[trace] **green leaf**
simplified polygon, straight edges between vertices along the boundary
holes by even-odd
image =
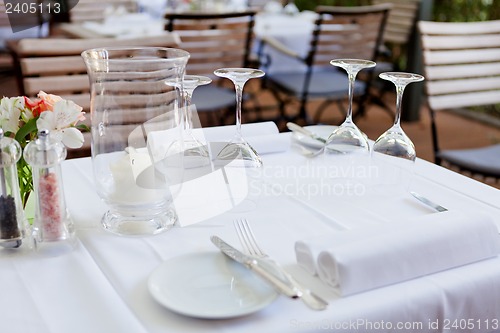
[[[36,123],[37,118],[32,118],[34,119],[29,120],[25,125],[20,128],[16,134],[15,139],[22,145],[22,147],[25,142],[27,136],[37,130]]]
[[[85,124],[80,124],[76,126],[75,127],[83,131],[90,132],[90,127]]]

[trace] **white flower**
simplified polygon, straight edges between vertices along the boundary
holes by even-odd
[[[9,132],[16,133],[19,128],[19,123],[21,112],[23,112],[25,108],[24,97],[11,97],[13,98],[3,97],[0,102],[0,126],[4,132]]]
[[[63,143],[66,146],[70,148],[79,148],[83,145],[84,139],[83,135],[80,130],[72,126],[82,119],[83,113],[81,112],[82,108],[73,102],[65,100],[55,102],[53,111],[45,111],[41,113],[39,118],[37,121],[37,126],[38,130],[45,129],[49,130],[52,138]]]

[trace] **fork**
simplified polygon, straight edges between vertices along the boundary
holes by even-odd
[[[234,226],[240,242],[247,253],[252,256],[263,259],[273,264],[276,269],[280,272],[287,281],[293,285],[296,289],[300,291],[302,301],[311,308],[315,310],[325,310],[329,303],[302,285],[297,281],[285,270],[276,262],[269,257],[261,248],[258,244],[254,234],[247,219],[242,219],[233,221]]]

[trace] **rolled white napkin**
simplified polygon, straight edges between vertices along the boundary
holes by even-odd
[[[296,243],[297,261],[311,273],[316,258],[316,265],[314,270],[325,283],[336,288],[345,296],[396,283],[497,256],[500,251],[500,235],[491,217],[480,214],[473,215],[450,211],[446,212],[431,214],[406,221],[392,222],[372,228],[358,229],[336,232],[328,236],[322,236],[315,245],[314,239]]]

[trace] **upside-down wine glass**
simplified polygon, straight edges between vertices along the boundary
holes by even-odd
[[[197,75],[184,75],[182,87],[183,105],[183,118],[184,126],[183,133],[184,163],[186,168],[208,165],[210,161],[209,153],[207,145],[201,142],[193,133],[193,108],[195,107],[192,103],[192,96],[195,89],[200,86],[209,84],[213,81],[209,77]],[[168,84],[181,90],[181,86],[180,82],[168,82]]]
[[[407,191],[410,183],[416,156],[416,151],[413,143],[403,130],[400,123],[402,107],[402,99],[405,87],[410,83],[424,80],[423,76],[417,74],[400,72],[384,72],[379,75],[380,78],[390,81],[396,86],[396,112],[394,124],[377,139],[374,144],[372,150],[372,162],[377,168],[378,177],[377,185],[381,185],[384,193]]]
[[[347,72],[349,81],[348,98],[348,108],[345,120],[341,125],[332,132],[328,138],[326,146],[325,153],[330,154],[343,154],[360,153],[368,155],[369,153],[369,144],[366,136],[354,123],[352,117],[352,109],[355,81],[358,72],[363,69],[373,67],[377,64],[373,61],[358,59],[335,59],[330,62],[331,65],[343,68]]]
[[[249,68],[222,68],[214,71],[214,74],[220,77],[230,79],[234,84],[236,92],[236,130],[232,139],[218,154],[215,160],[215,164],[220,165],[226,165],[230,163],[234,166],[247,167],[262,167],[262,160],[258,154],[242,136],[241,129],[241,113],[243,93],[243,87],[248,80],[254,78],[260,78],[266,74],[261,70]]]

